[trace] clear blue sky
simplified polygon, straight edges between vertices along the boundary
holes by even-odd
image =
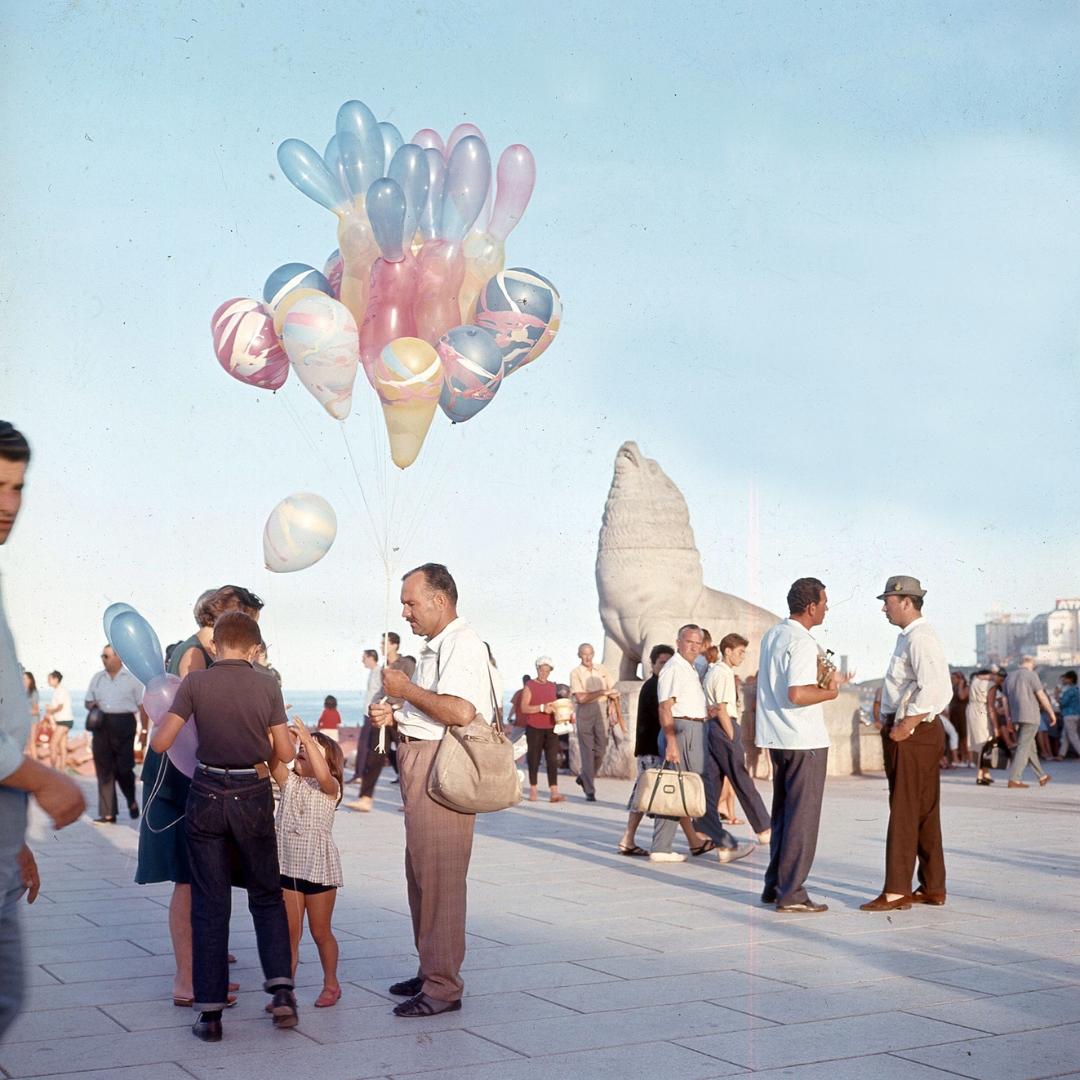
[[[825,579],[835,606],[823,636],[868,678],[882,674],[894,637],[873,599],[889,573],[915,573],[931,591],[927,607],[956,663],[973,660],[974,624],[994,605],[1036,613],[1077,592],[1075,507],[1080,23],[1075,3],[470,4],[48,3],[6,5],[0,20],[4,210],[0,223],[0,415],[26,430],[36,451],[23,517],[0,557],[10,615],[25,664],[39,672],[57,665],[79,687],[96,667],[102,609],[114,599],[135,603],[168,642],[190,632],[190,605],[205,587],[236,581],[264,594],[271,655],[293,687],[362,686],[359,656],[383,624],[383,570],[366,536],[339,432],[294,380],[275,399],[228,379],[212,356],[208,317],[224,298],[258,294],[267,273],[286,260],[319,264],[335,246],[334,219],[281,178],[274,150],[288,136],[324,146],[340,103],[357,96],[404,131],[478,123],[496,154],[511,141],[529,144],[538,162],[537,194],[508,245],[509,265],[530,266],[559,283],[566,304],[563,335],[545,357],[507,382],[490,408],[464,428],[437,434],[446,477],[403,560],[445,560],[460,578],[464,612],[491,642],[511,682],[545,651],[565,678],[578,642],[600,637],[593,572],[597,532],[617,446],[632,437],[686,493],[708,583],[782,610],[787,584],[805,573]],[[261,567],[261,524],[279,498],[306,489],[325,495],[339,509],[340,539],[320,566],[276,579]],[[377,472],[363,399],[348,424],[368,482]],[[750,544],[750,491],[760,501],[759,546]]]

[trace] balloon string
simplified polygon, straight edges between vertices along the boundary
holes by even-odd
[[[348,457],[356,480],[371,527],[371,538],[376,550],[380,550],[377,520],[371,509],[359,472],[344,423],[342,422],[340,426]],[[385,542],[382,546],[383,561],[386,566],[385,549]]]
[[[390,608],[391,584],[391,570],[387,564],[386,574],[385,613],[383,643],[384,663],[389,642]],[[386,726],[379,728],[378,755],[384,755],[386,751]]]

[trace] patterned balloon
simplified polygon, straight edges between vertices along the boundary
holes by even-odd
[[[289,263],[281,266],[271,273],[264,286],[263,295],[264,302],[271,311],[275,310],[282,299],[295,289],[314,289],[329,295],[333,295],[333,290],[326,276],[307,264]]]
[[[340,289],[344,266],[344,260],[338,248],[328,257],[322,271],[330,286],[335,299],[340,299]]]
[[[528,362],[530,354],[539,343],[553,318],[558,318],[561,308],[557,292],[552,284],[532,271],[520,267],[498,272],[486,285],[477,302],[475,324],[489,331],[502,351],[506,377]]]
[[[431,345],[419,338],[403,337],[390,342],[382,351],[374,366],[373,383],[381,400],[394,463],[402,470],[414,462],[421,449],[439,401],[443,380],[442,364],[439,355]]]
[[[212,319],[212,329],[215,354],[224,369],[236,379],[246,384],[273,390],[280,388],[287,379],[289,361],[274,331],[273,321],[259,302],[252,299],[239,298],[224,302],[216,311]]]
[[[302,383],[334,419],[344,420],[351,410],[352,393],[359,362],[359,337],[355,321],[349,311],[340,303],[327,295],[313,295],[304,298],[293,306],[286,317],[283,329],[283,342],[290,361]]]
[[[320,496],[308,493],[298,493],[290,496],[280,502],[271,513],[264,528],[263,541],[264,558],[267,569],[277,573],[293,572],[309,567],[323,558],[336,539],[337,521],[333,507]]]
[[[489,332],[477,326],[460,326],[451,330],[440,339],[437,350],[443,364],[444,380],[440,398],[440,408],[455,423],[465,421],[476,415],[492,400],[503,379],[503,363],[502,352]]]
[[[552,343],[561,326],[562,310],[561,298],[556,288],[551,282],[537,274],[533,275],[550,288],[553,300],[553,313],[541,338],[518,367],[522,367],[538,358]]]

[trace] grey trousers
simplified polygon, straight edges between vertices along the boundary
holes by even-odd
[[[576,727],[581,761],[581,767],[578,779],[586,794],[595,794],[594,778],[601,768],[608,747],[608,721],[605,708],[603,715],[592,718],[583,719],[579,716]]]
[[[708,837],[719,847],[731,849],[737,846],[735,838],[723,828],[717,810],[719,791],[714,788],[710,771],[706,766],[708,752],[705,722],[674,718],[676,739],[679,748],[682,769],[701,775],[705,790],[706,812],[704,817],[693,821],[695,829]],[[658,816],[654,818],[653,852],[672,852],[679,819]],[[666,751],[666,734],[661,730],[658,742],[662,761]]]
[[[770,861],[764,878],[763,901],[785,905],[805,902],[808,898],[804,883],[809,873],[815,856],[827,764],[828,748],[813,750],[770,750],[773,772],[773,801],[771,819]]]
[[[24,960],[18,909],[23,890],[21,874],[16,858],[23,845],[27,811],[27,794],[13,788],[0,787],[0,973],[4,976],[0,980],[0,1040],[22,1009],[24,994]]]
[[[1040,762],[1036,740],[1039,727],[1039,723],[1021,723],[1016,725],[1017,729],[1017,745],[1012,758],[1008,774],[1008,782],[1019,782],[1027,764],[1031,764],[1037,777],[1041,778],[1044,774]]]

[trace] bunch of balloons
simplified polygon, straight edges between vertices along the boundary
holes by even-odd
[[[169,711],[182,680],[177,676],[166,673],[163,653],[158,637],[146,619],[127,603],[114,603],[107,608],[103,617],[103,626],[107,641],[131,673],[144,685],[143,708],[156,727]],[[197,761],[198,737],[193,718],[189,717],[167,753],[175,766],[187,776],[193,777]]]
[[[333,417],[343,421],[351,411],[353,387],[360,364],[382,403],[394,463],[404,469],[417,458],[437,406],[455,423],[471,419],[491,401],[504,378],[543,354],[561,327],[561,299],[551,281],[525,268],[504,269],[506,238],[522,217],[535,185],[535,160],[526,145],[511,145],[500,156],[493,185],[491,159],[482,132],[470,123],[457,126],[445,143],[434,129],[421,129],[407,144],[394,124],[378,121],[365,104],[347,101],[337,113],[336,129],[322,156],[302,140],[288,139],[278,148],[278,161],[287,178],[303,193],[338,216],[337,245],[321,271],[302,263],[284,264],[268,277],[261,302],[244,298],[225,301],[212,319],[215,352],[223,367],[241,382],[274,390],[284,384],[290,364],[303,384]]]

